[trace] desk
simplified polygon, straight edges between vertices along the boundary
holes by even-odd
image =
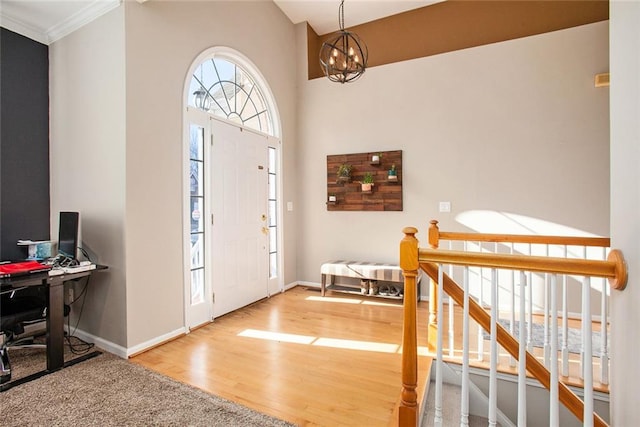
[[[47,286],[47,309],[46,326],[47,330],[46,341],[47,351],[46,349],[47,365],[46,370],[25,378],[3,384],[2,391],[13,386],[36,378],[51,372],[57,371],[65,366],[64,359],[64,283],[89,276],[96,271],[107,269],[107,266],[97,265],[96,269],[50,276],[47,272],[9,278],[0,278],[0,285],[21,288],[32,286]],[[86,355],[71,362],[75,363],[98,354]]]

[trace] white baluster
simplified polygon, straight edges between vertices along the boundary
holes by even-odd
[[[609,290],[608,285],[608,281],[605,279],[600,279],[602,284],[601,289],[602,289],[601,300],[601,332],[600,367],[600,382],[603,384],[608,384],[609,367],[608,344],[608,299],[607,295]],[[606,252],[606,248],[603,248],[603,260],[607,260]]]
[[[461,397],[461,411],[460,426],[464,427],[468,426],[469,400],[469,267],[465,266],[464,269],[464,276],[463,280],[464,286],[463,317],[463,351],[462,374]]]
[[[444,294],[443,287],[443,269],[442,265],[439,265],[438,276],[438,293],[437,320],[438,328],[437,332],[436,371],[436,391],[435,408],[434,427],[442,427],[442,417],[443,413],[442,400],[443,364],[443,326],[443,320],[444,316],[442,312],[443,308],[443,298]]]
[[[454,351],[455,347],[454,340],[454,327],[455,329],[454,320],[454,313],[455,303],[452,298],[449,298],[448,316],[449,322],[449,330],[448,334],[449,344],[449,356],[454,358]]]
[[[550,364],[550,412],[549,427],[555,427],[559,426],[559,395],[558,382],[559,378],[558,373],[558,330],[557,307],[557,275],[551,275],[550,291],[551,301],[550,299],[551,313],[551,333]]]
[[[477,361],[483,361],[484,359],[484,333],[482,328],[478,326],[477,333]]]
[[[525,272],[520,272],[520,310],[519,317],[520,321],[519,328],[519,350],[518,373],[518,421],[517,423],[518,427],[526,427],[526,420],[527,416],[526,411],[526,330],[526,304],[525,300],[527,281],[527,277]]]
[[[568,339],[568,293],[567,276],[563,274],[562,279],[562,348],[562,376],[569,376],[569,362]],[[567,247],[565,244],[564,249],[564,257],[567,258]]]
[[[455,328],[454,321],[454,311],[455,303],[452,298],[449,297],[448,312],[448,321],[449,319],[448,327],[449,357],[454,357],[454,351],[455,347],[454,338],[454,332]],[[453,265],[450,264],[448,268],[449,270],[449,277],[453,277]],[[452,241],[448,241],[449,250],[453,249],[452,248]]]
[[[549,274],[545,272],[544,277],[544,309],[543,307],[544,315],[544,342],[543,346],[544,352],[544,363],[546,367],[549,367],[550,361],[549,329]],[[549,245],[545,245],[545,256],[549,257]]]
[[[601,329],[600,333],[601,337],[600,362],[600,382],[603,384],[608,384],[609,367],[608,344],[608,307],[607,300],[608,284],[606,279],[602,279],[601,313]]]
[[[593,414],[594,410],[593,395],[593,379],[592,352],[592,326],[590,302],[590,298],[591,282],[589,277],[583,278],[583,299],[582,326],[582,338],[584,353],[583,373],[584,383],[584,418],[583,425],[586,427],[593,427]]]
[[[579,378],[585,380],[583,375],[585,368],[585,364],[592,364],[590,360],[589,361],[585,360],[585,347],[584,335],[581,341],[580,352],[580,363]],[[583,293],[582,300],[582,305],[581,309],[582,317],[582,327],[584,328],[585,317],[585,313],[587,309],[585,306],[588,300],[590,304],[590,291],[586,297]],[[582,259],[586,259],[586,247],[582,247]],[[588,309],[590,313],[590,306]],[[588,320],[591,322],[591,319]],[[583,289],[584,292],[584,286]]]
[[[532,272],[527,272],[528,278],[527,284],[528,286],[528,314],[527,337],[527,351],[533,352],[532,330],[533,328],[533,276]],[[532,252],[531,248],[531,244],[528,244],[528,254],[530,257]]]
[[[515,309],[516,305],[515,300],[516,289],[515,282],[515,271],[511,270],[511,285],[510,312],[510,318],[509,331],[512,336],[515,336]],[[509,363],[510,367],[516,367],[516,359],[511,355]],[[514,245],[512,242],[510,245],[510,254],[513,255],[514,253]]]
[[[490,345],[490,373],[489,396],[489,426],[497,426],[497,368],[498,356],[497,333],[498,303],[498,287],[497,270],[492,268],[491,273],[491,317],[490,334],[491,338]]]
[[[483,329],[479,326],[477,329],[477,360],[480,361],[484,360],[484,340]],[[480,280],[479,301],[479,305],[484,308],[484,268],[478,268]],[[483,253],[482,242],[478,242],[479,252]]]

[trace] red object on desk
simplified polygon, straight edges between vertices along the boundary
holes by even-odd
[[[0,277],[11,277],[35,273],[49,271],[51,268],[51,266],[43,264],[39,262],[35,261],[26,261],[24,262],[19,262],[4,264],[0,264]]]

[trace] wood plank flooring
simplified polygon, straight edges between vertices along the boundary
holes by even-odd
[[[318,289],[300,286],[222,317],[186,336],[133,357],[132,361],[175,379],[273,416],[304,426],[385,426],[394,424],[392,413],[400,396],[401,376],[402,304],[396,301],[328,292],[326,297],[321,297]],[[427,370],[432,360],[426,356],[426,328],[428,316],[428,302],[419,302],[417,315],[419,355],[419,389],[423,388]],[[581,386],[576,377],[577,355],[571,355],[571,377],[563,380]],[[499,371],[514,373],[505,355],[501,353]],[[487,368],[488,352],[481,363],[472,351],[471,365]],[[456,348],[461,348],[461,327],[457,327],[455,335]],[[607,387],[599,384],[597,369],[594,373],[597,390],[607,392]],[[471,322],[470,342],[475,346],[475,322]],[[456,325],[461,325],[460,307],[455,308]],[[540,349],[534,348],[534,353],[540,357]],[[445,321],[445,346],[448,344]],[[485,352],[490,349],[486,341]]]
[[[162,374],[262,412],[302,426],[386,426],[393,423],[392,414],[401,390],[402,302],[328,292],[324,299],[316,289],[299,286],[288,291],[229,314],[176,340],[135,356],[132,361]],[[421,301],[418,305],[418,325],[427,325],[428,303]],[[426,347],[426,327],[418,327],[418,344]],[[431,364],[428,357],[422,355],[419,359],[419,372]],[[424,386],[425,374],[421,372],[419,388]]]

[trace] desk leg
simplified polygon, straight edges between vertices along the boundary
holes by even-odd
[[[326,279],[326,274],[322,274],[321,277],[321,296],[325,297]]]
[[[63,283],[49,285],[48,299],[47,330],[47,336],[46,340],[47,350],[47,371],[54,371],[60,369],[64,366],[64,290]]]

